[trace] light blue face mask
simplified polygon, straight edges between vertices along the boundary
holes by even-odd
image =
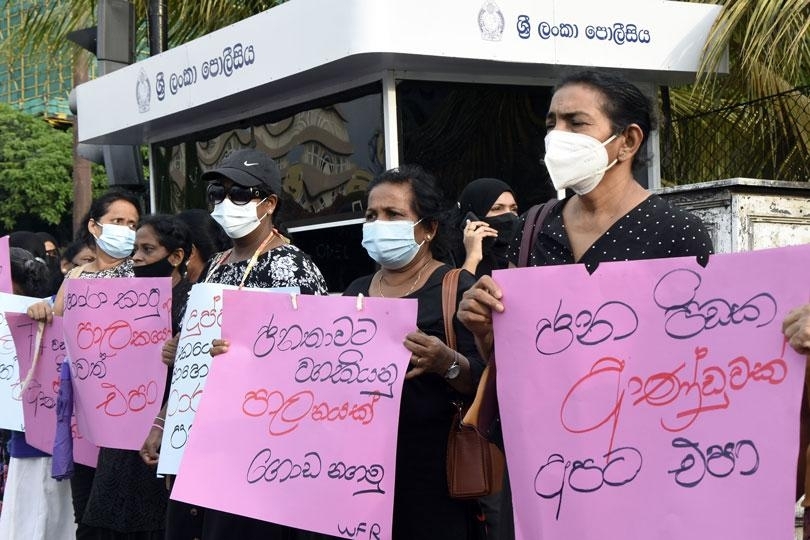
[[[128,257],[133,253],[136,234],[133,230],[126,226],[113,224],[104,224],[96,223],[102,228],[101,235],[95,238],[97,246],[110,256],[117,259],[122,259]]]
[[[413,260],[424,242],[416,243],[414,237],[414,227],[419,223],[406,220],[386,221],[377,220],[363,224],[363,237],[362,244],[371,258],[384,268],[393,269],[402,268]]]

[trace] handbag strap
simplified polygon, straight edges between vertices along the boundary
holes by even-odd
[[[456,304],[459,275],[461,271],[460,269],[450,269],[444,276],[442,282],[442,305],[444,324],[446,343],[451,349],[456,350],[456,337],[453,322],[456,309]]]
[[[558,199],[553,198],[544,203],[532,206],[527,213],[523,228],[518,260],[518,267],[524,267],[528,266],[531,251],[531,247],[535,234],[543,224],[548,215],[558,202]]]

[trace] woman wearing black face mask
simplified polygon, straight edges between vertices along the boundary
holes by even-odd
[[[180,320],[192,283],[186,278],[186,266],[192,250],[192,242],[191,233],[186,224],[177,217],[168,215],[152,215],[144,218],[137,229],[133,257],[132,255],[134,277],[172,277],[172,315],[173,335],[179,332]]]
[[[465,255],[464,263],[461,267],[478,277],[491,274],[492,270],[506,268],[508,264],[508,250],[509,244],[516,231],[518,210],[514,195],[509,185],[500,180],[492,178],[479,178],[469,183],[460,194],[458,204],[463,219],[461,225]],[[482,219],[473,219],[471,214]]]

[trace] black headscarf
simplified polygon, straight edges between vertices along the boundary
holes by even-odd
[[[490,218],[486,217],[493,205],[504,192],[514,193],[509,185],[502,181],[494,178],[479,178],[469,183],[460,194],[458,203],[461,221],[459,225],[462,230],[466,221],[468,212],[474,213],[478,219],[486,222],[498,231],[498,238],[485,238],[482,244],[483,258],[475,272],[476,277],[491,273],[495,269],[500,269],[508,267],[508,253],[509,243],[514,235],[517,220],[515,216],[510,213]],[[466,254],[462,243],[458,250],[457,261],[463,261]]]
[[[498,198],[505,192],[509,192],[514,194],[510,186],[501,180],[493,178],[479,178],[469,183],[462,191],[458,201],[462,219],[466,216],[467,212],[472,212],[480,218],[484,218]]]
[[[46,256],[44,244],[43,242],[36,233],[28,231],[15,231],[10,233],[9,238],[10,247],[16,247],[21,248],[29,252],[35,257],[40,259],[44,263],[46,262],[45,258]]]

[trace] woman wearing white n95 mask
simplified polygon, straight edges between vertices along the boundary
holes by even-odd
[[[592,273],[600,262],[687,256],[691,255],[704,259],[712,252],[712,243],[701,221],[696,217],[671,205],[639,184],[633,174],[634,167],[644,163],[643,144],[654,125],[652,103],[636,86],[616,76],[592,71],[585,71],[566,76],[554,92],[546,119],[547,130],[545,164],[556,189],[572,189],[576,194],[558,202],[532,233],[528,262],[529,266],[581,263]],[[493,344],[491,311],[503,311],[502,292],[490,276],[483,276],[464,296],[458,314],[460,320],[475,334],[478,345],[485,358],[490,358]],[[517,265],[523,230],[522,223],[511,245],[510,261]]]
[[[592,273],[601,262],[689,256],[705,260],[712,251],[712,243],[700,220],[650,192],[635,180],[633,166],[643,164],[643,145],[653,127],[654,117],[651,101],[634,85],[618,77],[605,73],[586,71],[567,76],[555,89],[546,119],[547,129],[545,163],[555,189],[571,189],[575,195],[555,204],[542,222],[536,225],[526,243],[529,266],[581,263]],[[487,361],[491,358],[494,345],[492,311],[504,312],[508,303],[497,283],[490,276],[484,276],[464,294],[457,316],[475,336],[479,350]],[[514,538],[509,492],[505,485],[503,495],[501,539]],[[523,235],[523,222],[510,247],[510,262],[516,265]]]

